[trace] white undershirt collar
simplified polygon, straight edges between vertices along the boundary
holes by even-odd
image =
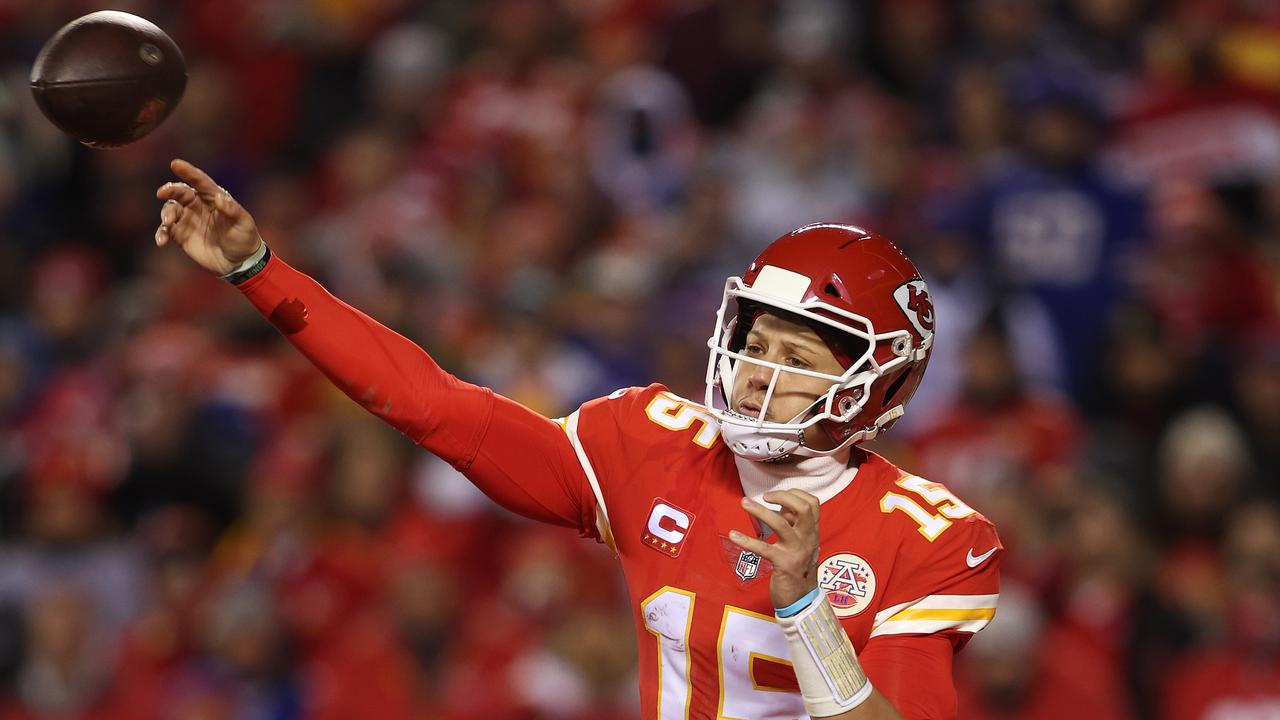
[[[793,463],[771,463],[752,461],[738,456],[734,457],[744,494],[756,501],[763,503],[762,497],[764,493],[775,490],[798,489],[811,493],[823,504],[852,483],[857,473],[857,465],[849,465],[851,449],[846,449],[834,455],[826,456],[804,457]],[[776,509],[777,505],[765,504]]]

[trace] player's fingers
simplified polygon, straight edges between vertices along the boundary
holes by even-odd
[[[171,199],[165,201],[161,209],[160,216],[162,226],[170,226],[178,222],[181,218],[183,213],[182,205],[176,200]]]
[[[201,195],[213,198],[222,190],[210,176],[198,167],[182,159],[173,159],[170,164],[171,170]]]
[[[172,200],[176,201],[185,206],[194,203],[198,197],[194,189],[185,183],[177,182],[168,182],[157,189],[156,194],[157,198],[165,201]]]
[[[801,490],[790,489],[782,491],[772,491],[764,494],[763,499],[792,512],[798,518],[802,517],[816,522],[819,508],[819,504],[816,497]]]
[[[774,531],[781,539],[788,539],[794,537],[795,533],[793,525],[786,520],[782,515],[748,498],[744,498],[742,503],[745,510],[754,517]]]
[[[224,216],[234,221],[239,220],[245,211],[226,189],[219,187],[218,192],[214,199],[215,208]]]
[[[779,505],[776,511],[777,512],[789,521],[790,521],[799,515],[796,511],[785,505]]]
[[[795,511],[788,507],[783,505],[779,505],[776,511],[788,524],[795,526],[800,519],[800,515]],[[769,507],[767,504],[765,507]]]
[[[801,518],[814,519],[814,511],[804,497],[800,497],[794,489],[785,489],[785,491],[775,491],[764,493],[764,500],[781,507],[793,522]]]
[[[155,242],[158,247],[162,247],[171,243],[181,247],[184,242],[184,236],[181,232],[176,230],[175,226],[169,225],[160,225],[155,232]]]
[[[773,558],[771,556],[776,550],[775,546],[758,539],[749,536],[737,530],[731,530],[729,533],[729,540],[742,549],[756,554],[772,562]]]

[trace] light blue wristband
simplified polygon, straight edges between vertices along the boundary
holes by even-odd
[[[816,587],[794,602],[784,608],[779,609],[775,609],[776,616],[780,618],[785,618],[793,616],[797,614],[812,604],[819,595],[821,591],[820,587]]]

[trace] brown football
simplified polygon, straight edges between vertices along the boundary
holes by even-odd
[[[41,49],[31,70],[31,90],[40,109],[57,127],[89,146],[99,148],[116,147],[137,140],[155,129],[173,111],[185,89],[187,78],[184,57],[175,42],[156,25],[140,17],[120,11],[98,11],[79,18],[62,27]]]

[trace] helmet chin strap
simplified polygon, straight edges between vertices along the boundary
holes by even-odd
[[[814,450],[805,445],[805,430],[798,428],[784,429],[755,426],[756,419],[730,409],[720,411],[727,417],[720,425],[722,439],[737,456],[757,462],[780,462],[792,456],[811,457],[826,455],[831,453]],[[818,397],[813,404],[790,421],[795,422],[801,417],[813,411],[822,401]],[[735,418],[741,420],[742,424],[731,422]]]
[[[819,457],[835,455],[850,445],[872,440],[882,431],[904,414],[903,405],[896,405],[886,411],[872,423],[847,438],[836,447],[829,450],[818,450],[804,445],[804,430],[774,430],[754,427],[723,421],[720,426],[721,438],[738,457],[758,462],[779,462],[791,457]],[[724,411],[729,415],[749,420],[751,418],[732,411]]]
[[[803,430],[776,431],[725,422],[720,425],[721,438],[735,454],[745,459],[761,462],[779,461],[803,449]]]
[[[785,460],[791,456],[802,457],[820,457],[835,454],[848,445],[848,441],[830,450],[816,450],[805,445],[805,431],[801,429],[783,429],[763,428],[723,421],[720,426],[722,439],[736,455],[745,459],[761,462],[776,462]],[[752,418],[733,411],[724,411],[724,415],[739,418],[750,423]]]
[[[723,355],[718,358],[718,376],[715,380],[725,407],[719,410],[721,416],[720,437],[738,457],[758,462],[780,462],[792,457],[821,457],[835,455],[850,445],[872,439],[880,432],[882,420],[894,419],[901,414],[902,406],[898,406],[885,413],[872,425],[852,434],[830,450],[819,450],[805,445],[805,431],[801,428],[762,427],[757,425],[757,419],[732,410],[728,389],[732,387],[737,366]],[[823,406],[825,394],[815,399],[809,407],[799,413],[785,424],[799,423],[801,417],[810,417]],[[777,381],[777,371],[765,397],[766,410]],[[858,401],[856,413],[852,406],[845,412],[852,418],[862,411],[862,403]],[[864,371],[851,380],[858,380],[869,373]],[[862,385],[867,386],[871,381],[862,381]],[[828,393],[837,392],[834,386]]]

